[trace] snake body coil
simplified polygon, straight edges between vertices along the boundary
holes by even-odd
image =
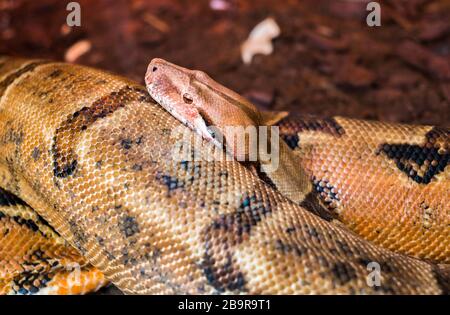
[[[190,293],[238,293],[261,294],[342,293],[439,294],[448,293],[450,280],[449,263],[448,154],[448,129],[391,125],[336,118],[329,120],[285,120],[280,125],[281,135],[294,150],[314,180],[317,194],[300,205],[291,201],[236,161],[179,161],[172,159],[173,147],[187,145],[171,132],[179,123],[151,99],[143,87],[126,79],[81,66],[43,61],[3,58],[0,62],[0,188],[0,232],[20,228],[40,234],[40,243],[22,243],[11,247],[7,237],[0,237],[0,253],[15,251],[20,254],[0,257],[0,277],[13,279],[0,281],[0,289],[5,293],[20,293],[44,290],[52,281],[39,278],[46,270],[49,278],[56,272],[49,262],[56,261],[63,267],[69,257],[77,263],[87,288],[97,288],[89,279],[94,279],[99,286],[105,282],[103,275],[126,293]],[[348,227],[325,220],[308,211],[320,198]],[[372,261],[380,266],[380,283],[371,283],[368,267]],[[402,219],[414,229],[406,236],[397,224]],[[48,268],[40,271],[27,270],[37,261]],[[71,244],[82,257],[60,253],[69,249]],[[413,215],[401,211],[389,213],[400,204]],[[200,151],[207,151],[212,146],[204,141]],[[364,236],[381,246],[375,245],[354,233]],[[20,214],[10,208],[22,206]],[[404,254],[425,258],[426,262]],[[312,143],[316,134],[318,142]],[[54,245],[42,245],[44,241]]]

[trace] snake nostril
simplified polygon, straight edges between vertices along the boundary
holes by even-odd
[[[153,72],[157,71],[157,67],[155,65],[152,69],[152,73]]]

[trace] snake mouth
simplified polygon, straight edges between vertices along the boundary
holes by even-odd
[[[224,144],[221,140],[223,139],[221,131],[214,125],[212,118],[202,110],[191,104],[187,107],[185,101],[179,102],[178,95],[172,94],[172,98],[167,95],[163,97],[157,93],[153,93],[153,83],[147,86],[149,93],[156,102],[180,122],[199,135],[204,139],[212,143],[219,148],[223,148]],[[184,94],[182,98],[185,98]]]
[[[213,139],[224,139],[220,137],[218,136],[222,136],[222,134],[218,128],[216,128],[210,116],[203,110],[202,109],[198,109],[199,116],[200,116],[207,128],[207,130],[210,135]]]

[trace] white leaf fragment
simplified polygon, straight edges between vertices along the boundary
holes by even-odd
[[[255,26],[250,33],[248,38],[241,46],[241,58],[245,64],[250,64],[254,55],[259,54],[270,55],[273,51],[272,40],[277,37],[280,33],[280,29],[279,27],[273,18],[269,17],[264,20]]]
[[[77,59],[91,50],[91,42],[87,40],[80,40],[74,44],[66,51],[65,56],[65,61],[71,63],[75,62]]]
[[[229,2],[226,0],[211,0],[210,3],[210,8],[213,10],[220,11],[224,11],[229,10],[231,6]]]

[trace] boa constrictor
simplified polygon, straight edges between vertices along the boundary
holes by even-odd
[[[449,259],[449,129],[436,127],[397,125],[340,118],[318,119],[260,113],[237,94],[217,84],[203,73],[175,66],[161,60],[153,60],[147,82],[151,95],[163,106],[174,106],[173,114],[191,107],[193,115],[218,125],[276,123],[286,144],[280,144],[280,170],[268,175],[249,164],[223,158],[219,161],[173,159],[174,149],[191,144],[172,130],[179,128],[199,138],[155,102],[143,87],[126,79],[85,67],[39,60],[30,60],[2,57],[0,65],[0,292],[12,294],[83,293],[96,290],[110,280],[125,293],[136,294],[164,293],[168,294],[231,293],[264,294],[437,294],[448,293],[450,280]],[[195,149],[201,153],[212,150],[211,139],[204,139]],[[376,282],[369,266],[374,263],[379,266]],[[225,108],[231,108],[231,115],[223,115]],[[300,188],[288,186],[298,180]]]

